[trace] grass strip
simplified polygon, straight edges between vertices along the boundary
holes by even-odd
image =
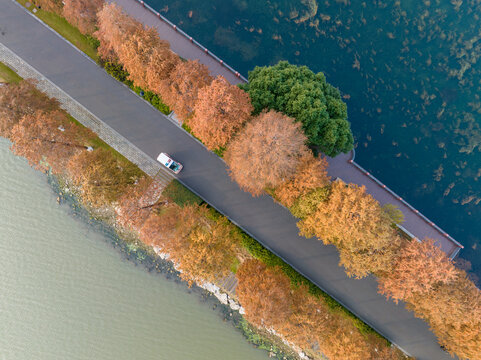
[[[118,161],[120,166],[124,169],[129,168],[134,169],[134,175],[141,177],[146,175],[137,165],[133,163],[123,155],[113,148],[108,144],[101,139],[97,134],[92,138],[88,139],[86,145],[91,147],[95,149],[100,148],[104,149],[110,152],[113,158]],[[82,129],[88,129],[84,125],[67,113],[68,120],[74,123]]]
[[[0,83],[17,83],[21,81],[22,79],[17,73],[6,65],[0,62]]]
[[[164,189],[162,194],[169,199],[181,207],[183,207],[186,205],[199,205],[203,203],[203,200],[180,183],[178,180],[175,179],[168,184]]]

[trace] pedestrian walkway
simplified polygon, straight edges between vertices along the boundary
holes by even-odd
[[[230,273],[226,278],[221,279],[217,285],[232,298],[235,298],[235,293],[238,283],[238,281],[234,273]]]

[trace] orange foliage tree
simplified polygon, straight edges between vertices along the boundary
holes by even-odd
[[[141,24],[123,12],[121,7],[113,3],[105,3],[102,9],[97,13],[97,20],[98,29],[93,35],[99,40],[100,44],[97,50],[99,56],[105,60],[112,60],[114,61],[118,59],[118,51],[128,36],[134,33],[136,29],[142,26]]]
[[[116,158],[113,153],[105,149],[99,147],[92,151],[84,151],[77,154],[71,158],[67,166],[69,174],[74,184],[80,188],[82,198],[83,202],[91,205],[97,207],[109,205],[118,200],[130,185],[135,184],[142,176],[138,168],[130,162]]]
[[[197,99],[199,89],[210,84],[212,80],[207,67],[196,60],[190,60],[183,62],[178,62],[168,78],[160,83],[160,94],[162,98],[166,103],[176,114],[180,120],[186,121],[194,110],[194,106]]]
[[[189,121],[189,125],[196,136],[200,138],[205,145],[211,150],[226,146],[226,145],[235,133],[247,122],[253,109],[250,100],[249,95],[238,87],[230,84],[224,77],[218,76],[211,84],[200,89],[194,109],[194,115]]]
[[[330,186],[324,186],[326,187],[318,188],[312,190],[304,195],[299,197],[290,208],[291,213],[297,218],[304,219],[309,217],[316,213],[317,210],[320,203],[328,200],[330,193]]]
[[[30,115],[40,110],[48,112],[58,108],[59,105],[57,100],[50,98],[35,87],[35,80],[24,80],[17,83],[10,83],[0,87],[0,136],[9,137],[12,127],[25,115]]]
[[[363,277],[372,272],[379,273],[389,271],[400,244],[400,240],[391,226],[391,222],[377,201],[365,192],[365,188],[352,184],[347,185],[339,180],[332,183],[328,200],[319,202],[314,212],[298,222],[301,234],[307,237],[316,236],[326,244],[334,244],[339,249],[342,264],[350,276]]]
[[[95,32],[97,24],[97,18],[96,14],[102,7],[104,0],[64,0],[63,15],[67,21],[79,29],[82,34],[91,34]]]
[[[427,320],[440,342],[448,352],[463,359],[481,359],[481,291],[466,276],[464,271],[458,270],[458,276],[456,280],[448,283],[440,283],[433,288],[434,289],[424,294],[417,293],[409,299],[407,307],[415,312],[417,316]]]
[[[381,339],[362,334],[345,315],[328,308],[321,300],[309,294],[307,288],[301,286],[294,291],[292,311],[288,321],[280,327],[282,335],[292,342],[302,347],[309,356],[315,359],[339,359],[362,360],[367,359],[376,360],[405,359],[394,349],[388,348]]]
[[[160,95],[161,93],[161,86],[162,82],[168,79],[171,73],[178,64],[180,60],[179,56],[171,51],[170,47],[162,46],[158,46],[153,48],[150,54],[150,58],[146,70],[147,84],[149,89],[154,92]]]
[[[330,178],[327,174],[328,163],[325,157],[314,157],[310,152],[302,158],[294,176],[290,179],[280,184],[275,190],[275,197],[280,203],[288,207],[291,207],[297,199],[313,190],[327,186],[330,182]]]
[[[195,227],[188,238],[188,250],[182,254],[181,263],[182,270],[191,278],[210,281],[214,281],[228,276],[236,257],[236,249],[238,244],[238,240],[237,236],[233,234],[233,227],[224,216],[213,223],[206,222]]]
[[[168,42],[160,40],[159,36],[155,28],[149,28],[138,24],[135,28],[134,32],[130,34],[126,34],[124,41],[118,48],[117,53],[120,63],[123,65],[124,69],[128,71],[130,81],[131,79],[136,86],[147,88],[149,80],[148,81],[147,72],[154,49],[163,49],[168,50],[170,46]]]
[[[274,111],[262,112],[258,117],[247,124],[244,129],[230,144],[225,154],[225,159],[229,167],[230,175],[240,186],[244,190],[249,192],[255,196],[262,194],[266,188],[274,188],[284,181],[288,181],[295,173],[301,158],[307,154],[308,150],[305,144],[306,138],[302,131],[300,123],[295,123],[290,117]]]
[[[290,280],[277,268],[269,268],[258,260],[250,259],[243,262],[239,267],[236,273],[238,281],[238,285],[236,289],[236,294],[245,310],[247,319],[257,326],[276,327],[284,325],[291,312],[292,300]]]
[[[214,281],[229,274],[231,266],[235,261],[239,238],[232,226],[224,216],[213,217],[210,210],[204,206],[185,206],[181,208],[175,205],[170,205],[161,212],[162,216],[152,213],[144,224],[140,232],[142,240],[154,246],[158,246],[174,260],[182,271],[181,277],[190,283],[195,280],[201,280]]]
[[[162,96],[171,94],[170,99],[173,105],[179,99],[179,110],[182,106],[182,101],[186,101],[192,109],[198,87],[204,86],[201,80],[209,74],[207,68],[197,63],[189,67],[180,66],[180,58],[170,50],[169,42],[160,39],[156,29],[147,27],[125,14],[117,4],[106,4],[98,13],[98,29],[94,34],[100,41],[98,52],[103,59],[113,61],[119,61],[129,74],[129,78],[137,86],[148,89]],[[178,71],[177,77],[170,78],[176,67]],[[186,100],[189,96],[194,98],[190,101]],[[184,93],[185,99],[180,98]],[[186,83],[182,83],[185,79]]]
[[[158,197],[158,191],[151,191],[154,186],[160,187],[161,185],[153,181],[153,179],[147,176],[143,176],[138,182],[131,185],[126,190],[120,197],[118,205],[115,209],[117,214],[117,223],[123,227],[127,227],[139,231],[144,223],[147,219],[152,211],[161,203],[166,203],[163,199]],[[151,195],[155,195],[153,198],[143,201],[145,197]]]
[[[175,240],[177,224],[181,208],[174,204],[165,205],[161,210],[161,215],[154,213],[149,213],[148,217],[140,229],[140,239],[145,243],[153,247],[165,248],[165,243]],[[194,221],[198,218],[193,217]]]
[[[395,301],[408,299],[414,295],[422,295],[428,293],[437,285],[450,283],[457,278],[457,271],[452,262],[440,248],[436,245],[432,239],[426,239],[421,242],[414,240],[407,242],[401,250],[395,261],[392,271],[378,279],[380,292],[388,297],[392,297]]]
[[[46,169],[50,166],[55,173],[62,173],[71,157],[82,151],[86,151],[88,144],[88,140],[93,137],[93,133],[89,130],[84,128],[80,129],[77,125],[69,121],[65,112],[58,110],[49,112],[39,111],[30,115],[25,115],[11,130],[12,150],[18,155],[25,157],[29,162],[33,166]]]
[[[256,326],[273,328],[286,339],[300,347],[313,359],[340,359],[360,360],[371,359],[380,360],[401,359],[400,353],[394,349],[386,347],[382,339],[369,337],[361,333],[345,315],[328,308],[323,301],[310,294],[308,288],[303,285],[292,287],[290,281],[278,267],[268,267],[258,260],[246,260],[239,267],[236,274],[239,282],[236,291],[239,300],[246,312],[246,318]]]
[[[302,348],[312,357],[316,358],[323,358],[315,356],[316,353],[320,353],[325,354],[329,352],[328,335],[326,332],[335,328],[336,322],[336,315],[328,310],[325,304],[314,297],[308,294],[308,288],[305,286],[301,286],[292,292],[292,307],[288,320],[280,328],[283,334],[286,338]]]
[[[43,10],[50,11],[48,12],[53,12],[60,15],[62,14],[63,2],[62,0],[32,0],[35,5]]]

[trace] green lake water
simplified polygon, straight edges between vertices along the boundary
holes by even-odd
[[[212,310],[214,302],[190,291],[186,285],[167,279],[165,275],[146,271],[145,267],[125,259],[125,255],[113,247],[111,239],[78,217],[67,204],[59,205],[45,175],[30,168],[24,159],[16,157],[8,150],[9,143],[0,137],[0,360],[179,360],[268,359],[267,352],[256,349],[246,341],[230,322],[224,322],[222,313]]]
[[[244,75],[256,65],[268,65],[284,59],[295,64],[307,65],[314,71],[324,71],[329,82],[340,88],[346,102],[357,148],[356,159],[359,163],[464,245],[461,257],[472,263],[472,270],[481,277],[481,63],[481,2],[476,0],[400,0],[396,1],[350,0],[212,0],[207,2],[199,0],[148,0],[149,4]]]

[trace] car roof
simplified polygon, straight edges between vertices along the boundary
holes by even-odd
[[[168,154],[164,153],[160,153],[158,157],[157,158],[158,161],[162,163],[166,163],[167,162],[171,159]]]

